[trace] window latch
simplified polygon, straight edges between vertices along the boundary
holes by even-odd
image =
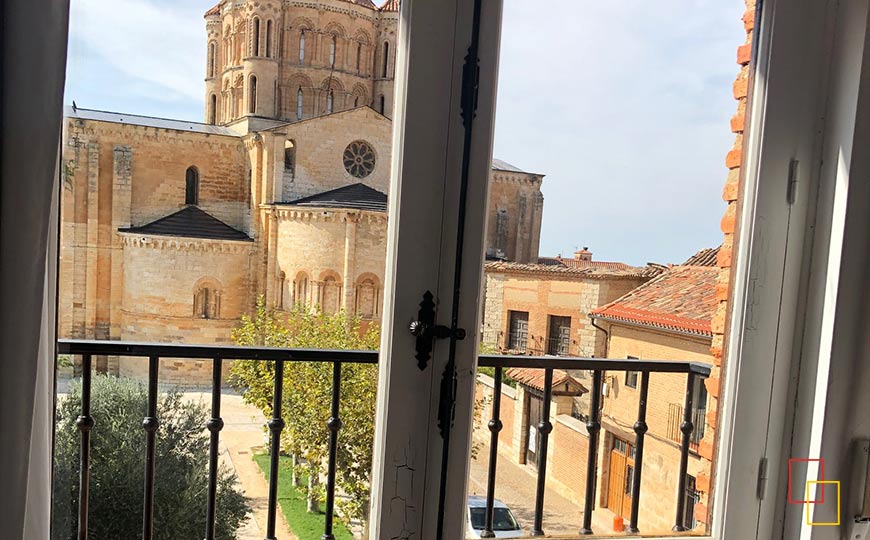
[[[759,500],[763,500],[765,496],[767,481],[768,477],[767,472],[768,459],[766,457],[762,457],[759,463],[757,483],[757,497]]]
[[[419,369],[424,371],[431,357],[434,339],[443,339],[455,336],[456,340],[463,340],[466,335],[466,330],[459,328],[454,330],[447,326],[435,324],[435,307],[434,298],[431,292],[427,290],[424,294],[418,312],[417,320],[412,321],[409,325],[410,333],[416,337],[415,356]]]

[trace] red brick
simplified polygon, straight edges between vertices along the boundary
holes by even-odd
[[[720,389],[720,378],[711,376],[705,379],[705,385],[709,394],[714,397],[718,398],[719,393]]]
[[[735,148],[728,152],[726,156],[725,164],[728,169],[733,169],[741,166],[742,162],[742,148]]]
[[[721,231],[724,233],[732,233],[735,231],[736,219],[736,205],[730,203],[724,215],[721,220]]]
[[[732,250],[730,246],[726,248],[724,245],[720,249],[717,258],[717,263],[720,268],[730,268],[732,260]]]
[[[713,429],[718,425],[718,410],[713,409],[709,406],[711,403],[715,403],[715,398],[708,401],[708,411],[705,418],[705,423]]]
[[[755,19],[755,10],[753,5],[745,12],[742,18],[746,32],[750,32],[754,29]]]
[[[733,90],[734,98],[739,100],[748,96],[748,78],[742,77],[738,77],[735,81],[733,86]]]
[[[749,63],[751,59],[751,55],[752,47],[751,43],[747,43],[738,47],[737,52],[737,63],[741,65],[745,65]]]
[[[707,519],[708,510],[706,505],[701,503],[694,504],[694,516],[697,521],[701,523],[706,523],[708,518]]]
[[[700,473],[696,478],[696,483],[695,490],[701,492],[706,493],[710,493],[710,488],[711,480],[709,475],[704,473]]]
[[[711,461],[713,460],[713,456],[714,450],[712,443],[708,442],[706,439],[702,439],[699,444],[698,453],[701,457],[705,458]]]
[[[744,130],[745,118],[745,114],[741,113],[733,116],[731,120],[731,131],[735,133],[742,133]]]

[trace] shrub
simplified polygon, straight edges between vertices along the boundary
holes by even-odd
[[[91,413],[96,422],[91,434],[90,488],[88,529],[90,538],[137,538],[141,536],[143,509],[145,433],[141,425],[147,410],[147,392],[143,384],[131,380],[95,375],[92,384]],[[209,416],[204,405],[184,401],[178,391],[161,394],[158,403],[159,428],[157,432],[154,510],[154,540],[201,540],[205,532],[209,435],[204,426]],[[80,435],[75,423],[80,411],[81,386],[73,383],[69,395],[58,402],[55,450],[54,504],[52,520],[53,540],[64,540],[76,537],[77,520]],[[235,488],[236,476],[222,468],[218,479],[216,533],[218,539],[232,539],[249,510],[247,499]]]

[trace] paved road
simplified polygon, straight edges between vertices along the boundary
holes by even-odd
[[[495,497],[505,503],[511,508],[527,535],[533,527],[536,493],[536,471],[533,467],[512,463],[506,456],[500,455],[497,464]],[[542,524],[543,531],[548,535],[559,535],[576,537],[582,525],[583,515],[583,501],[570,500],[552,489],[545,489],[544,510]],[[468,490],[469,495],[485,495],[488,471],[489,455],[489,445],[485,444],[480,448],[477,459],[473,459],[470,464]],[[593,511],[593,530],[600,534],[612,532],[612,514],[607,509],[599,508]]]

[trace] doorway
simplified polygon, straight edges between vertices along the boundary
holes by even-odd
[[[533,394],[529,391],[529,398],[527,402],[526,413],[528,420],[528,431],[526,439],[526,463],[531,465],[537,468],[538,449],[540,446],[540,435],[538,427],[542,420],[543,398],[539,395]]]
[[[632,501],[632,486],[633,482],[635,449],[633,445],[622,439],[614,436],[610,457],[610,469],[608,481],[608,508],[615,514],[626,518],[630,517]]]

